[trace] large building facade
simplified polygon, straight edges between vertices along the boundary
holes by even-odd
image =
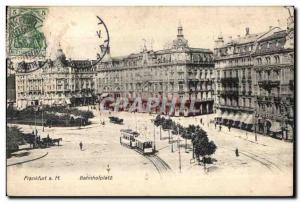
[[[16,76],[16,105],[18,109],[22,109],[31,106],[50,105],[48,106],[57,105],[66,105],[91,103],[92,102],[95,89],[94,82],[94,67],[90,65],[91,61],[67,61],[62,49],[58,49],[55,60],[49,60],[41,61],[36,64],[40,67],[37,70],[30,72],[30,63],[23,62],[18,64]],[[69,66],[70,62],[72,62],[72,66]]]
[[[55,60],[46,60],[38,63],[40,67],[37,71],[30,72],[30,65],[26,63],[19,63],[19,70],[29,70],[16,72],[16,102],[18,108],[23,108],[34,105],[72,105],[83,104],[95,101],[96,96],[100,99],[108,96],[115,99],[119,97],[126,98],[131,102],[137,97],[141,98],[145,103],[148,98],[158,98],[162,102],[163,99],[170,101],[176,100],[176,108],[171,115],[182,116],[194,115],[212,113],[214,100],[213,77],[214,64],[213,59],[213,52],[207,49],[197,48],[192,48],[188,46],[188,41],[184,38],[182,26],[179,26],[177,36],[171,48],[157,51],[149,50],[145,47],[143,51],[123,57],[111,57],[109,47],[105,58],[99,63],[95,65],[90,65],[95,61],[68,61],[61,48],[58,51]],[[198,111],[192,113],[189,109],[193,99],[195,110]],[[184,109],[180,110],[180,101],[185,100]],[[170,109],[166,108],[165,113],[168,113]]]
[[[278,30],[257,41],[257,45],[253,57],[255,77],[254,88],[254,94],[256,98],[256,116],[255,123],[257,126],[256,130],[259,133],[270,135],[287,140],[292,140],[294,135],[294,125],[295,127],[294,118],[295,105],[294,86],[294,75],[295,71],[294,60],[294,27],[293,18],[291,17],[288,21],[288,26],[287,30]]]
[[[230,38],[226,43],[221,36],[216,41],[216,48],[214,49],[215,61],[216,95],[215,99],[216,117],[217,121],[222,124],[272,136],[288,140],[293,140],[294,122],[294,61],[293,16],[288,21],[288,30],[282,30],[277,27],[271,27],[266,32],[255,34],[250,34],[248,27],[243,37],[239,36],[234,39]]]
[[[228,41],[224,42],[222,35],[216,41],[216,47],[214,50],[215,57],[216,97],[216,105],[215,105],[218,121],[224,124],[249,130],[252,130],[255,107],[253,91],[253,60],[251,56],[255,45],[255,41],[264,34],[250,34],[249,28],[246,28],[246,32],[244,36],[239,36],[233,40],[230,36]]]
[[[183,29],[180,25],[178,28],[177,38],[173,42],[173,46],[169,49],[155,51],[149,50],[145,47],[143,51],[139,53],[117,58],[106,57],[104,61],[97,65],[97,74],[96,78],[97,92],[101,97],[105,96],[109,96],[113,98],[126,98],[132,103],[138,96],[144,101],[151,97],[155,97],[160,99],[161,102],[163,99],[172,100],[187,100],[187,104],[181,112],[178,105],[172,115],[176,116],[183,115],[192,115],[213,113],[213,97],[214,93],[213,86],[213,71],[214,69],[213,54],[211,50],[199,48],[192,48],[188,46],[188,41],[184,38]],[[195,109],[199,112],[195,113],[190,112],[188,103],[193,99],[195,102]],[[164,113],[169,113],[167,108]]]

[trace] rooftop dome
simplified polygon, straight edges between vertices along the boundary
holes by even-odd
[[[56,59],[63,61],[67,60],[66,59],[66,57],[62,49],[60,47],[57,51],[56,55]]]

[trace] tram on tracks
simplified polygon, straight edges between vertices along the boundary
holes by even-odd
[[[139,133],[130,129],[122,129],[120,130],[121,134],[120,139],[120,144],[123,145],[124,145],[137,150],[143,154],[152,154],[154,151],[152,147],[153,147],[153,141],[146,138],[141,137]]]
[[[136,138],[136,146],[137,150],[141,151],[144,154],[152,154],[154,153],[153,146],[153,141],[146,138],[141,137],[137,137],[139,138]]]
[[[130,146],[128,147],[134,148],[136,147],[136,143],[135,138],[139,136],[139,133],[130,129],[122,129],[120,130],[121,134],[120,139],[120,144],[123,145]]]

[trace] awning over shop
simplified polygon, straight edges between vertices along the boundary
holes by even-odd
[[[222,115],[222,119],[227,119],[228,115],[229,115],[227,111],[225,111]]]
[[[241,114],[237,113],[236,113],[233,118],[233,121],[240,121],[241,117]]]
[[[118,105],[118,103],[112,103],[108,106],[113,107],[114,107]]]
[[[217,110],[217,112],[215,116],[215,118],[221,118],[222,115],[220,110]]]
[[[71,104],[71,103],[70,99],[67,99],[65,100],[67,104]]]
[[[71,114],[70,117],[74,119],[85,119],[81,116],[78,116]]]
[[[241,123],[245,123],[246,119],[247,121],[248,115],[248,114],[243,113],[241,116],[240,121]]]
[[[102,93],[100,97],[103,98],[107,97],[109,94],[107,93]]]
[[[243,122],[246,124],[254,124],[254,117],[251,113],[250,115],[248,115],[247,119]]]
[[[229,120],[233,120],[234,116],[234,114],[232,113],[230,113],[227,118]]]
[[[281,132],[282,130],[279,122],[275,121],[274,123],[273,121],[271,126],[270,131],[275,132]]]

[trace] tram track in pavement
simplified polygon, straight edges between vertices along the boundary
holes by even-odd
[[[282,171],[282,169],[277,165],[273,162],[263,157],[261,157],[261,155],[245,150],[239,150],[239,154],[241,154],[253,160],[266,167],[268,170],[273,171]],[[230,149],[226,148],[223,146],[222,146],[218,148],[221,148],[235,152],[235,150]]]
[[[162,176],[162,175],[167,173],[172,172],[172,170],[170,166],[162,159],[158,156],[154,154],[151,154],[145,155],[140,151],[136,149],[133,150],[135,151],[151,162],[154,166],[159,174]]]
[[[258,162],[268,168],[268,169],[273,171],[275,167],[276,170],[282,171],[282,169],[277,165],[273,162],[263,157],[262,157],[259,155],[252,152],[247,151],[245,150],[244,152],[244,150],[240,152],[242,154]]]
[[[162,176],[164,174],[172,172],[172,170],[170,166],[162,159],[158,156],[154,154],[150,154],[144,155],[143,152],[136,149],[131,148],[131,147],[125,144],[121,145],[130,149],[131,149],[139,154],[152,163],[153,165],[156,169],[160,176]]]

